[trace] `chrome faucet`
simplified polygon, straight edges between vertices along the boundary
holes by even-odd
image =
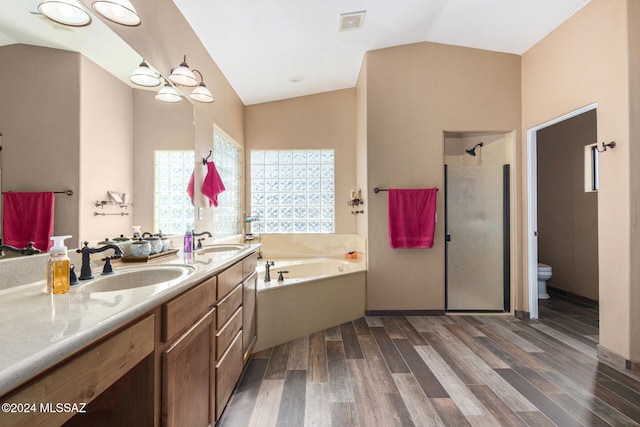
[[[213,237],[211,233],[207,231],[203,231],[205,232],[197,233],[193,232],[194,241],[193,242],[193,248],[194,250],[198,249],[202,249],[202,240],[204,240],[204,238],[197,239],[197,247],[195,237],[206,235],[210,238],[212,238]]]
[[[75,251],[82,254],[82,261],[81,274],[78,280],[87,280],[95,278],[93,277],[91,269],[91,254],[102,252],[109,249],[113,249],[115,254],[108,259],[112,259],[119,258],[124,254],[119,246],[113,244],[105,245],[101,247],[95,248],[89,248],[87,240],[84,243],[84,247]]]
[[[271,280],[270,277],[270,267],[273,266],[274,266],[274,261],[266,261],[265,268],[265,275],[264,282],[268,282]]]
[[[8,245],[0,245],[0,258],[4,256],[4,250],[7,250],[11,252],[18,253],[22,255],[32,255],[37,254],[42,252],[33,246],[35,242],[29,241],[26,248],[18,248]]]

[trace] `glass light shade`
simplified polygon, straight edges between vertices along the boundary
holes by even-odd
[[[171,103],[177,103],[182,101],[182,98],[177,90],[173,87],[167,83],[166,83],[164,87],[156,94],[155,99],[162,102]]]
[[[186,54],[184,59],[180,66],[172,71],[169,77],[170,80],[177,85],[189,87],[194,87],[198,85],[198,81],[186,62]]]
[[[91,22],[91,17],[89,14],[78,0],[45,0],[38,5],[38,9],[41,14],[53,21],[64,25],[77,27],[88,26]]]
[[[135,84],[146,87],[154,87],[160,85],[161,81],[157,73],[153,72],[149,67],[147,63],[143,60],[139,66],[139,67],[134,70],[130,76],[130,80]]]
[[[193,100],[204,103],[213,103],[215,100],[213,96],[206,86],[202,81],[192,92],[189,96]]]
[[[137,26],[141,24],[141,20],[132,4],[129,0],[99,0],[92,3],[92,6],[94,10],[107,19],[119,24],[129,26]]]

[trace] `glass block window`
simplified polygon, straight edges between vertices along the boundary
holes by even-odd
[[[220,238],[242,233],[242,185],[243,153],[241,147],[219,128],[214,127],[214,139],[213,160],[220,175],[221,179],[225,186],[225,191],[218,196],[219,207],[214,208],[214,228],[213,233],[215,238]]]
[[[194,168],[194,150],[183,151],[155,151],[155,172],[154,231],[169,234],[182,234],[194,228],[194,209],[186,191],[188,183]]]
[[[334,233],[334,150],[266,150],[251,152],[251,213],[254,218],[253,233]]]

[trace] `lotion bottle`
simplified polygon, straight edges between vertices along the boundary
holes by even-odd
[[[49,252],[50,256],[47,262],[46,292],[56,294],[63,294],[69,292],[70,282],[70,260],[67,254],[67,248],[64,244],[64,240],[73,236],[68,235],[66,236],[52,236],[51,239],[54,243]]]

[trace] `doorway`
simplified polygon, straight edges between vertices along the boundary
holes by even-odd
[[[445,133],[445,307],[447,312],[506,312],[510,310],[510,169],[505,160],[509,138],[507,134]]]
[[[527,159],[528,221],[527,225],[529,314],[531,318],[539,318],[538,264],[543,263],[551,266],[551,278],[546,285],[566,297],[598,301],[597,210],[597,164],[597,150],[592,150],[589,146],[596,143],[597,136],[596,123],[596,104],[592,104],[540,125],[527,131]]]

